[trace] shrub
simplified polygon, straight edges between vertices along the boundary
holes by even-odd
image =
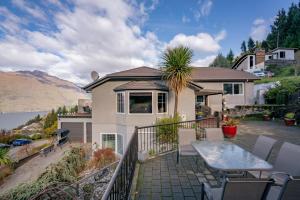
[[[227,126],[235,126],[239,124],[239,120],[237,119],[229,119],[229,120],[224,122],[224,125]]]
[[[42,135],[39,133],[34,134],[30,135],[30,138],[33,140],[37,140],[42,138]]]
[[[100,168],[104,167],[109,164],[115,161],[116,161],[116,156],[113,150],[114,149],[108,148],[104,148],[106,149],[99,149],[94,152],[93,157],[89,165],[89,167],[93,167]]]
[[[38,194],[40,192],[48,186],[54,183],[61,182],[71,182],[76,181],[78,175],[84,168],[86,162],[84,158],[85,157],[85,153],[82,148],[73,147],[62,160],[55,164],[50,165],[43,174],[41,174],[39,178],[35,182],[29,183],[21,184],[14,188],[1,195],[0,194],[0,199],[4,199],[23,200],[28,199],[34,195]]]
[[[177,117],[171,117],[159,119],[157,120],[155,125],[157,126],[156,129],[157,138],[163,143],[172,142],[170,141],[176,142],[177,140],[178,130],[179,124],[177,123],[181,121],[181,120],[179,116],[175,116]]]
[[[59,122],[55,121],[50,127],[44,129],[44,134],[45,132],[46,137],[52,137],[56,131],[57,129],[57,123]]]
[[[12,142],[13,141],[17,139],[30,139],[30,137],[25,135],[17,134],[10,134],[6,135],[1,135],[0,138],[0,143],[11,144]]]
[[[285,116],[286,119],[295,119],[295,113],[291,113],[290,111],[290,113],[286,113]]]
[[[0,151],[0,166],[3,165],[7,165],[11,163],[11,160],[9,156],[8,155],[9,149],[5,149],[1,148]]]

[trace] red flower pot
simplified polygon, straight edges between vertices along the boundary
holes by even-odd
[[[237,132],[237,126],[229,126],[223,125],[222,128],[222,132],[223,130],[224,137],[228,138],[232,138],[236,136]]]
[[[286,118],[284,119],[286,126],[294,126],[295,124],[295,119],[288,119]]]
[[[263,120],[266,121],[270,121],[271,119],[272,118],[268,115],[263,115]]]

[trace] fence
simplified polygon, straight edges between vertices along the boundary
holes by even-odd
[[[176,150],[177,148],[178,128],[195,128],[198,139],[203,137],[204,132],[204,128],[211,128],[218,127],[218,118],[210,117],[212,118],[204,118],[199,120],[185,121],[176,123],[156,125],[140,127],[138,127],[138,147],[139,152],[145,152],[151,155],[157,155],[171,151]]]
[[[118,199],[128,199],[133,178],[135,170],[136,163],[138,159],[138,138],[137,129],[136,129],[126,149],[122,158],[119,163],[109,184],[103,196],[102,195],[102,200],[111,199],[113,200]]]
[[[206,118],[198,120],[187,121],[169,124],[155,125],[152,126],[136,127],[135,131],[128,145],[122,158],[119,163],[109,184],[103,196],[102,195],[102,200],[113,199],[111,200],[120,199],[128,199],[135,170],[135,166],[137,162],[138,158],[138,152],[145,151],[150,154],[159,154],[168,152],[177,149],[177,134],[178,128],[194,128],[197,134],[200,134],[201,138],[202,130],[205,128],[219,127],[219,119],[214,117],[210,118]]]

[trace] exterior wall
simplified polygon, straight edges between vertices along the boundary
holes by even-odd
[[[284,49],[279,49],[273,52],[271,53],[273,53],[273,57],[274,59],[285,60],[294,60],[295,58],[294,54],[294,50]],[[285,53],[285,58],[280,58],[280,52],[281,52],[284,51]]]
[[[240,64],[237,68],[237,70],[240,70],[244,71],[248,70],[248,66],[249,58],[247,55],[247,58],[241,63]]]
[[[228,108],[233,108],[237,105],[249,105],[254,104],[255,99],[253,93],[254,82],[243,82],[244,84],[244,94],[242,95],[223,95],[223,99],[224,98],[226,103],[225,107]],[[218,95],[212,95],[208,96],[208,106],[212,108],[212,112],[217,111],[222,111],[222,95],[220,94]],[[223,82],[198,82],[196,83],[206,89],[221,90],[219,89],[223,90]],[[233,82],[236,83],[241,83],[239,82]],[[228,83],[232,83],[230,82],[225,82]]]
[[[101,134],[106,133],[116,133],[122,135],[124,143],[129,141],[129,139],[134,131],[134,126],[142,126],[154,124],[157,118],[166,117],[173,113],[169,108],[172,107],[170,99],[171,99],[170,94],[168,94],[168,99],[169,103],[167,103],[168,108],[166,113],[162,114],[157,112],[157,94],[163,91],[150,90],[128,91],[124,91],[125,96],[124,103],[124,113],[117,113],[117,104],[116,100],[117,96],[114,88],[120,85],[127,83],[127,81],[111,81],[105,83],[99,87],[97,87],[92,90],[92,101],[93,113],[92,124],[93,136],[92,140],[94,145],[95,141],[101,149]],[[135,114],[129,113],[129,92],[152,92],[152,114]]]

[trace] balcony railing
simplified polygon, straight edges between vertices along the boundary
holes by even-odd
[[[101,200],[113,199],[111,200],[120,199],[128,199],[129,196],[136,165],[138,158],[138,152],[143,152],[152,155],[152,156],[161,154],[176,150],[178,146],[177,137],[178,139],[178,128],[194,128],[198,137],[204,137],[204,128],[210,128],[219,127],[219,122],[218,118],[211,117],[213,118],[204,118],[199,120],[185,121],[176,123],[168,124],[157,125],[138,127],[135,128],[135,131],[127,147],[122,158],[119,163],[109,184]]]

